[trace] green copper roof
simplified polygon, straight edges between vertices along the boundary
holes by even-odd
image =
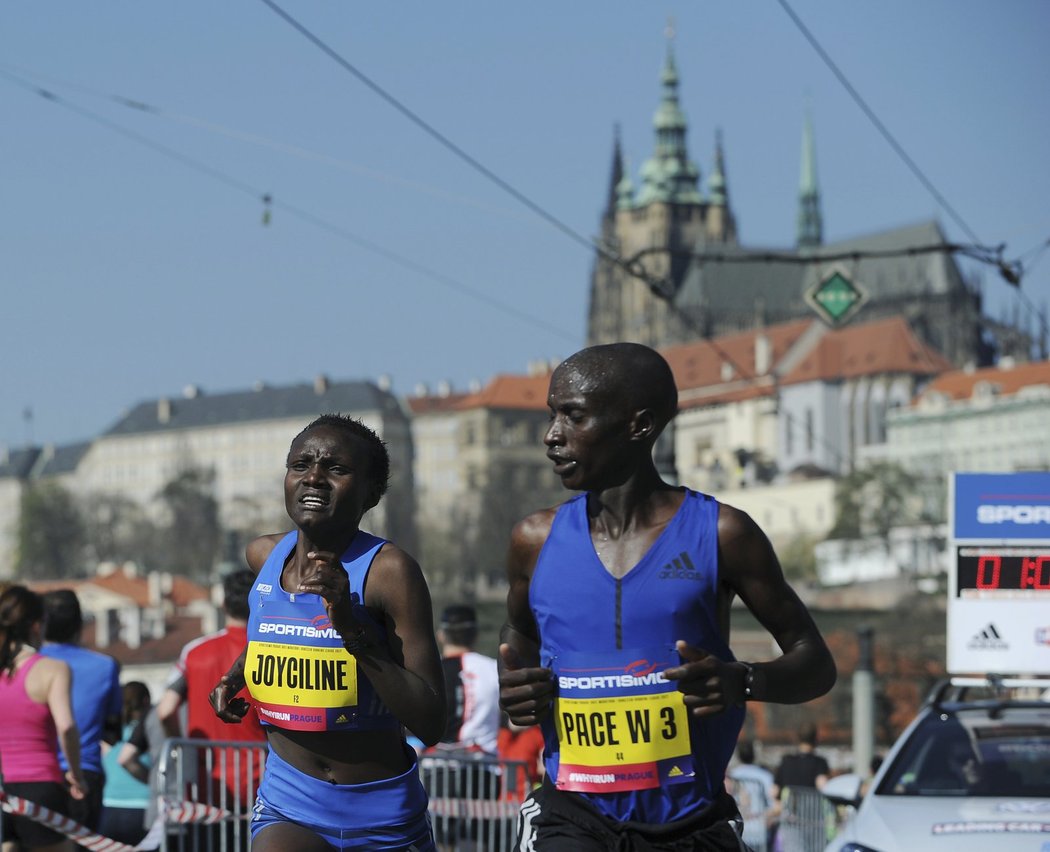
[[[672,46],[669,42],[667,56],[662,74],[663,96],[653,118],[656,139],[655,154],[646,161],[641,170],[641,187],[637,200],[638,205],[660,202],[684,204],[700,204],[703,200],[698,187],[700,175],[698,167],[688,159],[686,144],[687,121],[678,101],[678,78]]]

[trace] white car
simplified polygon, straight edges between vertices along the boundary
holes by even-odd
[[[994,852],[1050,852],[1050,705],[1046,681],[954,679],[941,685],[891,749],[864,793],[859,775],[844,775],[829,780],[822,793],[834,802],[857,807],[825,852],[922,852],[938,850]]]

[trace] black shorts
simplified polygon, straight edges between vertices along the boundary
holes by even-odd
[[[723,792],[715,802],[700,812],[685,819],[662,824],[649,824],[634,822],[617,822],[600,813],[582,797],[557,790],[548,780],[522,804],[515,850],[541,849],[545,852],[605,852],[612,849],[651,850],[655,852],[683,852],[688,849],[697,852],[740,852],[749,848],[741,841],[742,821],[732,797]]]
[[[4,792],[42,806],[69,817],[71,799],[65,787],[55,782],[6,782],[4,786]],[[2,816],[2,838],[5,843],[17,841],[24,847],[36,847],[54,844],[64,841],[66,837],[25,816],[17,816],[4,812]]]

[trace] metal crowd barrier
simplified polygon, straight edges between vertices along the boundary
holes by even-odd
[[[165,741],[153,791],[167,806],[160,852],[247,852],[250,845],[249,822],[267,752],[265,742],[219,741],[179,738]]]
[[[168,806],[159,852],[247,852],[250,845],[249,822],[267,752],[266,744],[181,738],[165,741],[153,791]],[[524,762],[502,761],[466,752],[447,752],[437,756],[421,756],[419,763],[421,779],[430,799],[430,812],[436,840],[443,852],[509,852],[513,847],[519,806],[531,790]]]
[[[752,852],[769,852],[769,816],[772,805],[764,785],[759,779],[741,778],[737,779],[727,779],[727,785],[737,804],[743,820],[743,830],[742,839]]]
[[[775,852],[821,852],[834,837],[838,827],[837,812],[832,803],[814,788],[788,787],[781,792],[781,808],[774,846]]]
[[[470,752],[446,752],[438,755],[423,755],[419,762],[422,782],[429,796],[429,807],[437,846],[444,852],[509,852],[514,846],[517,818],[520,805],[531,791],[525,763],[516,761],[503,761]]]

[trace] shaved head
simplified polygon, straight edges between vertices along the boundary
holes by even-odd
[[[677,414],[678,395],[673,374],[666,360],[652,348],[640,344],[623,342],[589,347],[569,357],[555,371],[571,378],[577,389],[608,404],[622,407],[626,410],[650,409],[661,429]]]

